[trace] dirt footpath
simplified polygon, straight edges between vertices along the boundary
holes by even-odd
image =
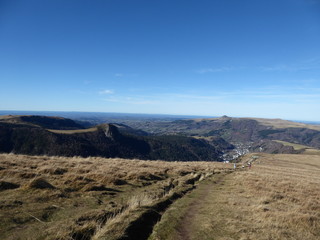
[[[154,234],[149,238],[152,239],[184,240],[203,239],[233,239],[225,237],[228,231],[225,227],[224,219],[230,214],[227,208],[226,198],[233,190],[230,183],[233,173],[228,175],[224,174],[215,175],[214,177],[201,183],[193,192],[187,195],[182,199],[178,200],[164,215],[160,223],[155,228]]]
[[[196,189],[174,203],[163,215],[160,221],[155,227],[149,240],[229,240],[233,239],[246,240],[260,240],[301,239],[316,240],[320,239],[320,200],[319,196],[320,186],[320,169],[320,156],[260,154],[257,162],[253,164],[252,169],[240,169],[229,174],[222,173],[214,175],[210,178],[200,183]]]

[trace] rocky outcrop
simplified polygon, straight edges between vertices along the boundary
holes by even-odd
[[[119,132],[117,127],[111,124],[105,124],[100,127],[104,128],[104,130],[103,130],[105,134],[105,136],[113,140],[116,140],[120,138],[120,132]]]

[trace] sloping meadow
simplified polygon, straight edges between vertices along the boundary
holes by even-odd
[[[145,207],[155,206],[165,208],[161,203],[168,204],[193,188],[195,183],[211,175],[230,170],[231,165],[215,162],[172,162],[98,158],[94,158],[31,156],[8,154],[0,154],[0,233],[1,239],[95,239],[103,238],[109,234],[120,237],[125,233],[127,226],[120,226],[122,221],[130,216],[137,216],[145,211]]]
[[[267,154],[263,153],[247,154],[241,158],[241,163],[247,166],[248,161],[252,163],[251,168],[242,168],[240,163],[237,170],[230,174],[221,174],[202,182],[195,190],[178,200],[163,214],[161,219],[155,226],[149,240],[174,240],[197,239],[205,240],[220,239],[238,239],[273,240],[291,239],[299,240],[303,239],[314,240],[320,239],[320,157],[314,151],[312,155],[286,154]]]

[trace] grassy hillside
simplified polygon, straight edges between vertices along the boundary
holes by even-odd
[[[1,239],[17,240],[22,239],[79,239],[100,239],[104,236],[115,238],[124,235],[127,228],[131,231],[138,231],[129,227],[131,222],[137,221],[140,215],[151,209],[165,209],[173,200],[183,196],[188,191],[193,189],[195,182],[228,169],[232,166],[215,162],[190,162],[186,163],[96,158],[75,158],[39,156],[29,156],[9,154],[0,154],[0,233]],[[158,216],[151,215],[149,221],[158,220]]]
[[[219,142],[216,143],[216,147],[203,140],[198,140],[190,137],[182,136],[148,136],[134,135],[135,131],[129,128],[124,129],[121,125],[122,132],[115,126],[111,124],[104,124],[93,128],[85,129],[48,129],[39,125],[31,124],[27,124],[20,122],[0,121],[0,152],[36,155],[81,156],[85,157],[90,156],[133,158],[146,159],[176,161],[216,161],[220,160],[221,150],[218,150]],[[142,130],[137,133],[143,134]]]
[[[267,126],[269,126],[275,128],[305,128],[320,131],[320,125],[316,125],[301,123],[285,120],[279,119],[275,119],[257,118],[243,118],[246,119],[252,119],[257,121],[261,124]]]
[[[195,239],[207,240],[212,239],[253,239],[260,240],[275,239],[279,240],[284,239],[304,239],[313,240],[320,239],[320,200],[319,196],[320,188],[320,152],[316,155],[293,155],[281,154],[277,155],[263,154],[250,154],[242,157],[242,163],[253,162],[253,167],[248,170],[242,170],[241,165],[237,171],[222,178],[209,179],[201,184],[197,189],[183,198],[178,200],[168,209],[154,229],[150,240],[172,240]]]
[[[293,122],[279,119],[242,118],[232,118],[227,116],[219,118],[198,119],[182,120],[178,120],[170,122],[149,122],[133,123],[131,126],[157,135],[172,134],[201,137],[219,136],[231,143],[241,143],[256,142],[262,140],[277,140],[289,142],[320,148],[320,126]]]
[[[23,115],[19,116],[7,115],[5,116],[0,116],[0,122],[12,123],[17,124],[27,125],[58,130],[69,130],[82,129],[85,128],[81,125],[70,119],[59,117],[38,116],[32,115]]]
[[[295,153],[300,152],[284,142],[320,148],[320,133],[314,126],[276,119],[257,119],[224,117],[211,119],[197,119],[140,123],[141,129],[135,129],[123,124],[111,124],[117,132],[118,138],[107,136],[106,130],[110,124],[103,124],[89,128],[83,128],[71,120],[57,117],[29,116],[2,116],[0,120],[0,152],[10,152],[24,154],[42,155],[83,156],[97,156],[131,158],[177,161],[211,160],[232,159],[246,152]],[[137,124],[136,120],[133,125]]]
[[[281,119],[261,118],[244,117],[242,118],[233,118],[225,116],[224,117],[216,118],[207,118],[195,119],[193,120],[197,122],[208,121],[222,121],[229,118],[229,119],[240,120],[254,120],[258,122],[262,125],[268,126],[274,128],[305,128],[320,131],[320,125],[315,125],[302,123],[286,120]]]
[[[259,240],[274,239],[306,239],[315,240],[320,238],[320,201],[319,197],[320,185],[320,152],[312,155],[280,154],[248,154],[242,158],[237,170],[233,172],[233,165],[215,162],[172,162],[93,158],[73,158],[0,154],[0,239],[100,239],[116,240],[123,239],[175,240],[196,239],[255,239]],[[252,169],[240,167],[248,162],[252,162]]]

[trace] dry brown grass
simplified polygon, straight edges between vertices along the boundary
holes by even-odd
[[[232,165],[210,162],[173,162],[94,158],[77,158],[28,156],[8,154],[0,154],[0,198],[0,239],[117,239],[123,237],[131,223],[156,203],[160,202],[185,188],[192,185],[195,180],[204,180],[192,193],[175,202],[156,227],[157,234],[152,235],[153,239],[258,239],[306,239],[315,240],[320,238],[320,155],[275,155],[258,153],[244,156],[242,162],[254,161],[251,170],[240,170],[223,178],[223,174],[214,175],[214,173],[229,171]],[[182,223],[190,230],[179,232]],[[173,232],[163,233],[170,228]]]
[[[275,155],[259,154],[259,158],[253,167],[252,171],[242,172],[234,176],[234,183],[235,197],[229,199],[229,204],[234,206],[242,220],[244,227],[242,230],[247,230],[250,234],[242,234],[243,237],[250,236],[248,239],[320,239],[320,157],[316,155]],[[248,158],[252,157],[249,154]]]
[[[47,129],[47,130],[54,133],[63,134],[71,134],[82,133],[93,132],[97,131],[97,128],[96,127],[92,127],[92,128],[83,129],[69,130],[63,130]]]
[[[8,154],[0,154],[0,186],[4,186],[0,191],[0,233],[1,239],[89,239],[96,234],[108,224],[114,222],[118,219],[120,222],[130,214],[140,208],[160,200],[180,187],[191,184],[193,179],[204,178],[215,172],[224,171],[232,166],[226,164],[214,162],[177,162],[149,161],[118,159],[108,159],[95,157],[83,158],[76,157],[70,158],[63,157],[31,156]]]
[[[316,125],[306,124],[297,122],[287,121],[289,120],[275,119],[256,118],[243,118],[246,119],[252,119],[257,121],[263,125],[268,126],[275,128],[306,128],[320,131],[320,125]]]
[[[295,149],[293,150],[301,150],[312,149],[316,150],[316,149],[305,145],[297,144],[284,141],[278,140],[272,140],[274,141],[282,144],[286,146],[291,146]]]
[[[254,160],[251,170],[240,170],[228,175],[220,181],[208,179],[190,194],[174,203],[170,209],[164,214],[160,223],[156,226],[153,234],[150,239],[164,240],[207,239],[249,239],[256,240],[279,239],[294,239],[298,240],[302,239],[315,240],[320,239],[320,157],[316,155],[282,155],[260,154],[250,154],[242,158],[243,163]]]
[[[245,118],[234,118],[237,119],[249,119],[258,121],[260,124],[274,128],[306,128],[320,131],[320,125],[305,124],[303,123],[295,122],[281,119],[277,119],[259,118],[253,118],[247,117]],[[202,121],[207,120],[224,121],[225,120],[222,116],[222,118],[210,118],[194,119],[194,121],[198,122]]]
[[[275,140],[273,141],[281,143],[286,146],[291,146],[296,150],[303,150],[302,154],[311,155],[316,155],[320,156],[320,150],[315,148],[314,148],[304,145],[292,143],[278,140]]]
[[[0,115],[0,120],[4,120],[14,118],[10,115]]]

